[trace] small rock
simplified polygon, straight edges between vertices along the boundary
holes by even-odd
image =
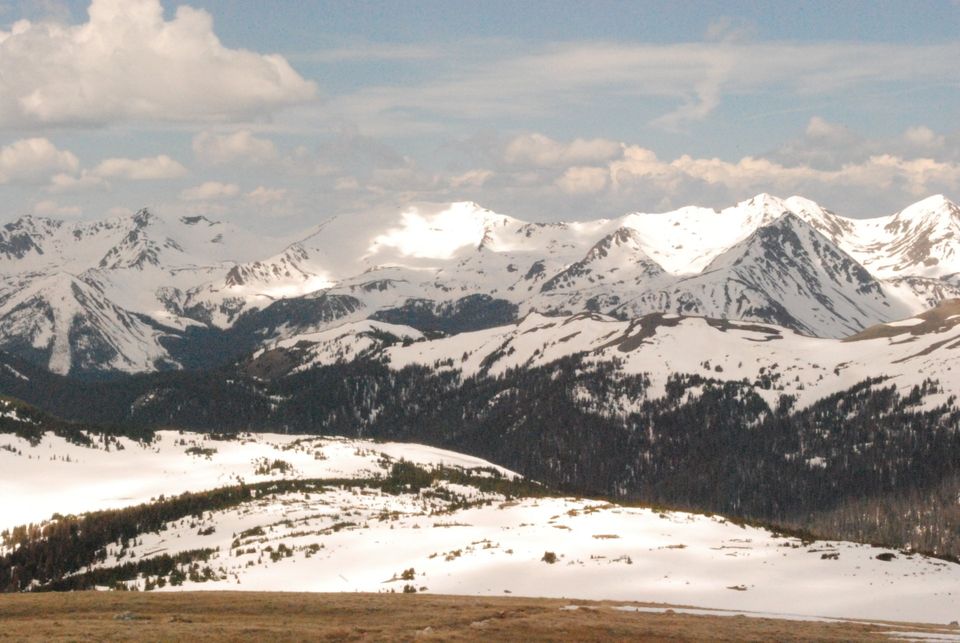
[[[124,621],[129,621],[138,620],[140,617],[132,612],[126,611],[121,613],[113,615],[113,620]]]

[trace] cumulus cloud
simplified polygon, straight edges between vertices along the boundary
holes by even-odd
[[[804,165],[787,166],[765,158],[747,156],[735,162],[714,158],[698,158],[684,155],[672,161],[660,161],[652,151],[632,145],[625,150],[624,158],[609,164],[608,168],[614,188],[625,188],[637,180],[654,181],[666,187],[675,188],[691,180],[728,189],[732,194],[745,195],[760,191],[792,193],[825,186],[883,190],[899,188],[914,196],[924,196],[942,187],[957,189],[960,185],[960,165],[936,161],[928,158],[907,159],[889,154],[876,155],[857,163],[848,163],[835,170],[826,170]]]
[[[283,57],[224,47],[215,34],[210,13],[180,5],[172,20],[165,20],[160,0],[91,0],[87,22],[74,26],[47,20],[35,23],[24,20],[14,23],[8,32],[0,31],[0,124],[8,126],[46,124],[102,124],[119,120],[186,121],[227,121],[268,113],[283,106],[311,99],[317,90],[314,84],[302,78]]]
[[[180,198],[185,201],[204,201],[222,199],[234,197],[239,193],[240,189],[237,184],[212,181],[208,181],[199,185],[183,190],[180,194]]]
[[[181,177],[187,174],[186,168],[181,164],[167,155],[158,155],[160,156],[137,159],[117,158],[107,159],[99,163],[92,171],[92,175],[105,179],[117,179],[134,181],[172,179]]]
[[[905,159],[918,158],[929,158],[940,161],[960,161],[960,147],[956,138],[952,140],[923,125],[910,126],[899,135],[883,138],[867,138],[841,123],[831,121],[819,116],[812,116],[802,135],[787,142],[766,156],[786,166],[805,165],[822,169],[839,171],[842,167],[867,163],[872,157],[893,156]]]
[[[908,144],[919,147],[932,149],[941,148],[945,143],[945,137],[937,134],[932,130],[925,126],[916,126],[908,128],[904,133],[903,138]]]
[[[80,191],[90,189],[98,189],[108,187],[106,182],[102,177],[86,172],[77,175],[62,173],[52,176],[47,190],[54,193]]]
[[[604,139],[576,139],[568,143],[561,143],[539,133],[532,133],[516,137],[508,143],[504,151],[504,160],[511,164],[541,167],[568,166],[572,164],[586,164],[606,161],[618,156],[621,151],[621,145],[617,142]]]
[[[31,138],[20,140],[0,148],[0,184],[15,182],[43,182],[55,173],[76,172],[79,167],[79,161],[73,153],[58,149],[52,142],[45,138]]]
[[[219,165],[235,163],[259,165],[275,160],[277,156],[277,150],[273,142],[268,139],[254,136],[250,130],[240,130],[227,134],[220,134],[209,132],[202,132],[195,136],[192,142],[192,148],[195,155],[200,161],[213,165]]]
[[[941,134],[916,129],[886,140],[886,153],[879,142],[868,142],[845,126],[816,117],[809,122],[802,138],[812,147],[841,148],[846,145],[859,150],[856,155],[838,162],[822,162],[818,157],[785,159],[769,155],[752,155],[731,159],[686,154],[664,159],[645,146],[620,142],[616,157],[603,161],[539,167],[529,162],[523,166],[504,164],[489,169],[482,186],[458,184],[454,173],[438,181],[433,193],[447,200],[472,199],[505,212],[524,214],[535,212],[546,218],[585,218],[615,215],[630,211],[671,209],[692,204],[722,208],[764,191],[786,197],[798,193],[849,216],[887,214],[924,197],[940,192],[956,195],[960,188],[960,159],[940,158],[918,152],[920,144],[928,144],[939,150]],[[568,144],[555,140],[549,149],[562,149]],[[913,148],[905,147],[905,139],[915,138]],[[420,194],[421,199],[430,200],[429,195]]]
[[[556,181],[556,185],[566,193],[575,194],[588,194],[600,192],[607,187],[610,173],[608,169],[596,167],[570,167]]]

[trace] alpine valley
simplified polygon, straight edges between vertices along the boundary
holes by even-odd
[[[95,223],[24,217],[0,229],[0,402],[0,458],[6,530],[0,553],[0,589],[163,588],[354,590],[528,595],[650,601],[772,613],[949,623],[956,619],[960,568],[960,367],[960,207],[938,195],[874,220],[844,218],[805,198],[761,195],[719,211],[697,207],[567,223],[528,223],[469,203],[427,204],[327,219],[300,236],[271,239],[202,217],[161,217],[147,210]],[[70,489],[47,483],[52,470]]]

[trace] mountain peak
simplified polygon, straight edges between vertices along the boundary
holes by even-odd
[[[739,203],[738,206],[750,206],[762,208],[766,210],[779,210],[783,211],[789,209],[786,205],[785,200],[768,193],[763,192],[756,195],[750,199]]]
[[[884,228],[887,232],[894,234],[916,234],[922,229],[923,233],[928,236],[938,231],[942,232],[950,229],[960,222],[960,208],[954,203],[942,195],[935,195],[917,202],[905,208],[891,217]]]
[[[20,216],[15,220],[2,226],[8,231],[19,230],[30,232],[45,228],[49,229],[53,228],[57,228],[63,225],[64,221],[60,220],[28,213]]]
[[[138,227],[144,227],[155,221],[158,218],[145,207],[139,210],[131,217],[134,224]]]

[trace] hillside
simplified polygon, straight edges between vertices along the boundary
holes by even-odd
[[[7,529],[22,521],[34,522],[53,505],[60,512],[39,526],[6,530],[0,556],[0,579],[5,587],[35,585],[59,589],[125,585],[155,591],[174,589],[308,591],[385,591],[500,596],[504,594],[666,602],[710,608],[805,616],[877,619],[947,623],[956,611],[953,591],[960,580],[960,565],[897,550],[788,535],[711,516],[566,497],[473,458],[411,445],[273,435],[220,437],[160,431],[152,440],[138,443],[123,438],[110,445],[77,446],[50,435],[37,444],[7,435],[0,457],[19,489],[3,489],[4,496],[25,498],[4,516]],[[53,465],[62,470],[57,479],[72,479],[75,493],[43,495]]]

